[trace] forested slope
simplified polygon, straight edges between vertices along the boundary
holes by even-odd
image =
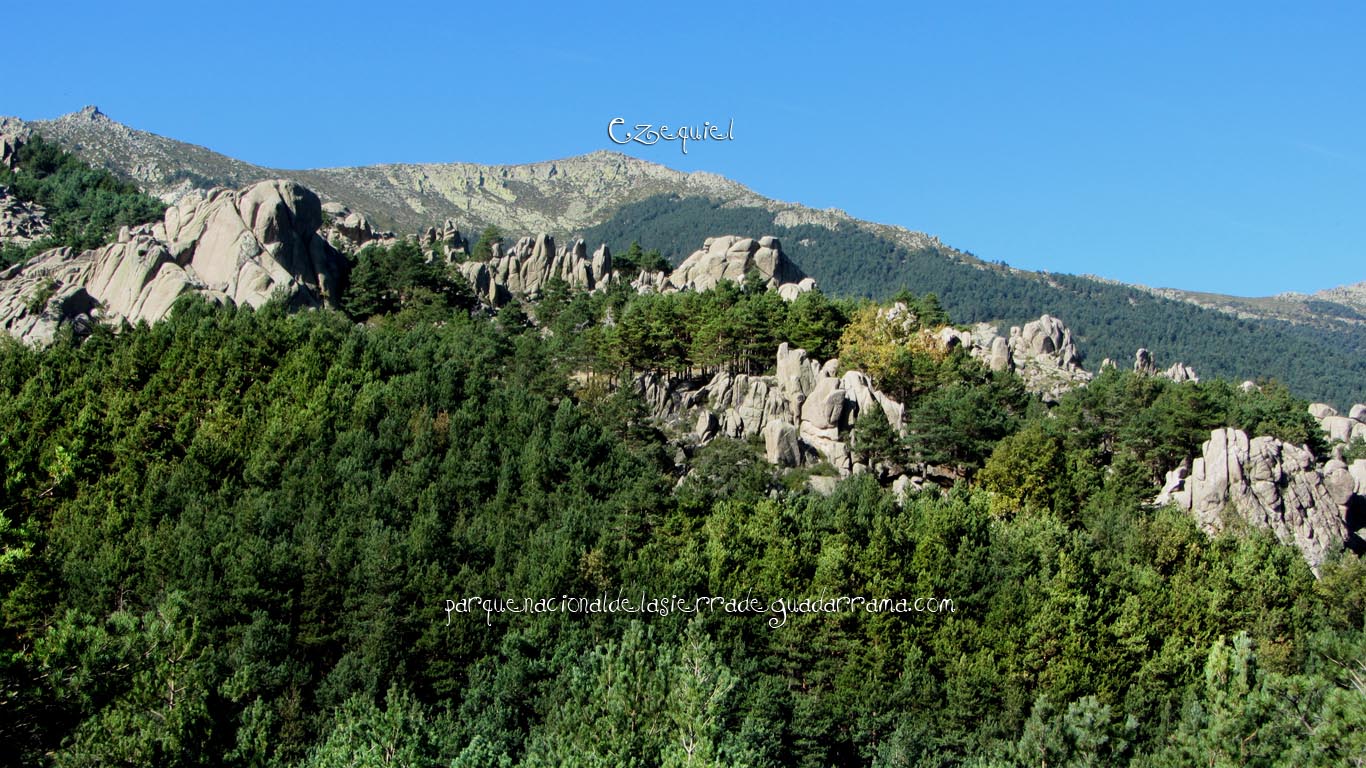
[[[1342,326],[1333,330],[1266,320],[1245,320],[1124,286],[1071,275],[1030,273],[977,261],[946,248],[932,247],[911,251],[863,227],[843,224],[834,229],[814,224],[781,226],[770,211],[757,207],[728,205],[697,197],[662,196],[624,206],[612,219],[585,232],[588,242],[607,242],[616,252],[639,240],[643,247],[658,249],[675,265],[698,247],[706,237],[724,233],[760,233],[778,235],[787,254],[833,296],[864,296],[884,300],[904,289],[936,293],[957,322],[999,321],[1020,325],[1046,312],[1063,319],[1073,331],[1088,368],[1095,369],[1107,357],[1128,368],[1138,347],[1150,348],[1164,367],[1178,360],[1194,367],[1200,375],[1243,380],[1278,379],[1302,396],[1343,406],[1366,400],[1366,327]]]
[[[44,351],[0,343],[0,520],[5,762],[10,764],[301,765],[372,764],[383,754],[410,765],[905,765],[1068,763],[1184,765],[1214,757],[1272,765],[1340,765],[1363,754],[1366,696],[1340,664],[1364,658],[1362,563],[1349,557],[1315,580],[1297,553],[1254,531],[1210,540],[1181,512],[1146,508],[1142,449],[1167,421],[1198,431],[1202,417],[1165,393],[1195,391],[1119,373],[1082,399],[1058,405],[1059,484],[1042,492],[962,483],[948,493],[924,492],[901,507],[868,475],[845,482],[829,499],[788,490],[747,445],[720,440],[695,460],[700,472],[674,489],[681,469],[628,388],[570,389],[571,347],[552,345],[515,305],[493,319],[471,314],[437,292],[408,291],[415,301],[360,325],[336,311],[233,310],[187,299],[161,324],[58,342]],[[953,612],[793,614],[778,628],[764,615],[447,614],[447,598],[622,594],[783,598],[848,595],[951,599]],[[551,324],[581,319],[587,297],[569,298]]]

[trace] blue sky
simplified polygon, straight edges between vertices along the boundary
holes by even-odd
[[[6,9],[8,61],[23,63],[0,85],[0,114],[46,119],[93,103],[120,122],[275,167],[321,167],[396,161],[526,163],[611,147],[605,127],[612,118],[676,125],[735,120],[734,142],[691,145],[687,157],[673,144],[627,148],[631,154],[681,169],[719,172],[769,196],[929,232],[983,258],[1032,269],[1095,274],[1130,282],[1248,295],[1319,289],[1366,279],[1366,7],[1359,3],[749,3],[739,10],[702,2],[364,4],[339,2],[313,7],[271,3],[80,4],[41,7],[31,2]]]

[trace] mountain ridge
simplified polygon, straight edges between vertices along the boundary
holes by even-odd
[[[838,209],[818,209],[770,199],[715,173],[682,171],[606,150],[562,159],[512,165],[394,163],[370,166],[301,170],[272,169],[243,162],[205,148],[123,126],[92,107],[51,120],[21,123],[90,163],[105,168],[166,201],[216,186],[241,187],[269,179],[293,179],[323,198],[364,214],[377,225],[414,233],[443,222],[472,234],[493,223],[512,236],[548,233],[569,243],[579,238],[621,249],[638,240],[678,264],[705,238],[730,233],[779,236],[791,257],[833,295],[887,299],[903,289],[937,293],[952,316],[965,323],[992,322],[1009,328],[1050,312],[1067,320],[1092,365],[1104,357],[1126,364],[1140,347],[1154,350],[1166,365],[1178,359],[1202,373],[1240,380],[1274,376],[1309,398],[1344,404],[1366,397],[1366,313],[1352,304],[1353,286],[1334,288],[1304,299],[1253,299],[1129,285],[1104,278],[1022,270],[950,247],[934,236],[902,227],[859,220]]]
[[[758,205],[790,222],[833,226],[846,223],[865,226],[910,248],[944,245],[934,236],[897,226],[859,220],[836,208],[819,209],[765,197],[738,182],[709,171],[686,172],[607,149],[557,159],[525,163],[488,165],[462,162],[383,164],[305,169],[272,168],[242,161],[207,148],[131,128],[109,118],[94,105],[51,120],[20,122],[87,160],[134,182],[153,195],[171,203],[195,189],[205,190],[213,186],[237,187],[284,177],[301,183],[328,199],[362,211],[378,225],[406,234],[418,232],[447,218],[472,231],[490,223],[523,234],[544,232],[564,238],[606,220],[617,207],[661,194],[684,193],[721,199],[732,205]],[[559,203],[559,210],[548,186],[535,181],[557,179],[556,186],[568,187],[577,199]]]
[[[499,164],[461,162],[390,162],[366,165],[305,168],[280,168],[250,163],[199,145],[136,129],[114,120],[93,105],[49,120],[22,121],[42,135],[136,183],[169,203],[196,189],[205,190],[213,186],[239,187],[270,179],[289,178],[305,184],[323,197],[359,209],[381,226],[411,235],[448,217],[472,230],[490,223],[525,234],[544,232],[566,238],[605,220],[607,210],[662,193],[686,191],[720,199],[730,205],[756,205],[781,216],[779,224],[857,225],[911,247],[937,246],[963,262],[1005,269],[1015,274],[1047,276],[1050,270],[1026,270],[983,259],[943,243],[938,237],[899,225],[862,220],[837,207],[817,208],[761,195],[744,184],[710,171],[680,171],[662,164],[607,149],[539,161]],[[1366,281],[1321,289],[1311,294],[1290,292],[1267,296],[1246,296],[1128,283],[1095,274],[1078,275],[1233,314],[1295,320],[1306,313],[1278,310],[1277,303],[1331,302],[1366,313]],[[656,182],[633,193],[615,196],[598,206],[569,203],[563,212],[527,211],[529,200],[517,195],[518,187],[538,177],[575,176],[595,170],[603,182]],[[490,191],[488,195],[505,204],[472,205],[472,197],[454,188],[461,185]],[[418,190],[416,195],[399,199],[384,185]],[[584,184],[580,196],[589,197],[602,189],[602,185]],[[91,140],[100,135],[123,140],[113,147]],[[522,189],[527,196],[544,195],[543,189]],[[170,149],[178,151],[174,158],[156,158]],[[616,166],[616,174],[607,173],[603,166]]]

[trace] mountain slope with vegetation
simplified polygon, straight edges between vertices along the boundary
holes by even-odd
[[[352,313],[216,307],[188,296],[164,322],[35,349],[0,341],[0,595],[4,764],[362,765],[381,753],[412,765],[823,765],[1082,764],[1178,766],[1215,756],[1267,765],[1344,765],[1366,753],[1366,693],[1351,667],[1366,660],[1364,561],[1344,556],[1315,579],[1297,552],[1252,529],[1209,539],[1184,512],[1147,506],[1152,474],[1209,426],[1240,418],[1186,386],[1114,371],[1046,412],[1011,416],[977,479],[896,502],[871,474],[850,478],[824,498],[788,484],[744,442],[719,439],[683,466],[631,388],[602,385],[660,365],[670,353],[621,338],[566,333],[614,313],[705,325],[707,317],[666,311],[662,301],[718,302],[718,295],[551,294],[542,304],[474,314],[426,272],[420,250],[403,246],[364,257],[381,267],[366,290],[399,298],[392,306],[345,300]],[[781,599],[839,595],[949,599],[939,614],[846,612],[743,615],[718,611],[604,614],[450,612],[448,599],[624,595]],[[916,402],[936,413],[976,386],[964,361],[935,363]],[[1246,400],[1275,429],[1303,429],[1304,402]],[[985,385],[964,415],[963,435],[1014,393]],[[776,339],[801,331],[829,344],[844,331],[837,311],[825,326],[773,321]],[[599,377],[575,378],[590,350],[601,349]],[[764,294],[730,294],[733,301],[765,302]],[[1228,387],[1221,398],[1258,398]]]
[[[1139,347],[1153,350],[1165,366],[1178,360],[1194,367],[1199,374],[1241,380],[1279,379],[1304,397],[1346,405],[1366,399],[1366,325],[1340,326],[1330,329],[1281,321],[1238,317],[1159,296],[1131,286],[1070,275],[1025,272],[997,264],[986,264],[934,243],[911,249],[856,225],[831,223],[783,225],[783,218],[763,208],[715,200],[662,196],[623,206],[613,218],[586,231],[586,238],[621,250],[636,240],[677,264],[704,237],[717,232],[770,232],[781,238],[785,252],[832,295],[862,296],[885,300],[902,290],[934,293],[958,322],[997,322],[1018,326],[1045,313],[1064,318],[1091,369],[1107,357],[1127,369]]]
[[[1164,366],[1182,361],[1202,375],[1244,379],[1278,378],[1302,396],[1343,406],[1366,399],[1366,323],[1349,287],[1306,298],[1246,299],[1144,289],[1088,277],[1028,272],[981,261],[930,236],[897,227],[860,221],[834,210],[817,210],[765,198],[711,173],[686,174],[610,151],[529,165],[406,164],[299,171],[260,168],[198,147],[125,127],[91,108],[55,120],[31,123],[34,129],[86,159],[169,199],[192,189],[215,185],[238,186],[267,178],[288,177],[400,231],[415,232],[451,218],[469,234],[493,224],[514,237],[542,232],[609,243],[619,253],[636,240],[678,262],[707,237],[729,233],[773,234],[781,237],[788,254],[830,294],[885,299],[903,289],[936,293],[960,322],[997,321],[1016,325],[1046,312],[1063,318],[1074,331],[1090,368],[1107,357],[1128,368],[1138,347],[1150,348]]]
[[[1315,574],[1299,552],[1250,522],[1208,536],[1184,510],[1150,503],[1165,470],[1192,456],[1212,428],[1229,427],[1301,443],[1320,458],[1327,450],[1305,403],[1277,385],[1246,391],[1226,381],[1183,383],[1111,369],[1050,405],[1029,396],[1020,377],[929,341],[951,319],[932,295],[899,295],[907,343],[868,332],[882,308],[813,291],[785,302],[756,275],[702,291],[639,295],[620,279],[592,293],[549,279],[536,301],[481,306],[456,264],[429,258],[415,241],[401,240],[349,254],[349,282],[335,303],[290,313],[283,294],[255,309],[183,295],[163,320],[122,328],[63,325],[41,349],[0,336],[0,742],[0,765],[323,766],[379,764],[481,766],[1125,765],[1152,768],[1200,763],[1311,767],[1361,764],[1366,751],[1366,560],[1338,551]],[[767,373],[780,343],[858,364],[906,404],[905,424],[860,420],[849,437],[865,466],[934,464],[939,481],[898,495],[869,470],[812,493],[815,466],[783,471],[764,460],[764,446],[728,436],[686,447],[634,385],[643,380],[674,382],[712,371],[749,377]],[[493,611],[492,601],[565,597],[646,599],[635,611]],[[866,609],[885,600],[934,605],[934,613]],[[76,232],[88,232],[100,207],[76,206]],[[632,240],[668,239],[643,224]],[[637,270],[651,258],[626,250]]]

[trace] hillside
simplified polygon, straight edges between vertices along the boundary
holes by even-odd
[[[1153,288],[1135,286],[1152,293],[1246,319],[1273,319],[1330,330],[1361,327],[1366,324],[1366,282],[1323,290],[1310,294],[1289,292],[1267,297],[1240,297],[1212,293],[1187,291],[1171,288]]]
[[[296,182],[277,180],[183,198],[96,249],[51,248],[0,272],[0,328],[35,319],[51,332],[0,341],[0,722],[0,765],[332,766],[785,765],[1185,765],[1251,751],[1263,766],[1341,766],[1366,753],[1365,635],[1366,403],[1342,414],[1273,386],[1248,387],[1154,371],[1080,370],[1071,331],[1045,315],[1014,330],[956,326],[933,295],[904,295],[884,305],[827,298],[769,236],[712,238],[669,273],[616,271],[645,263],[541,236],[490,247],[487,259],[440,258],[413,239],[391,239],[342,255],[322,241],[323,202]],[[142,199],[67,154],[27,139],[4,154],[17,199],[50,188],[75,190],[65,213],[75,232],[109,235],[108,204]],[[726,224],[759,214],[728,206]]]
[[[788,255],[831,294],[887,299],[902,289],[936,293],[949,313],[962,322],[1000,322],[1018,326],[1046,312],[1065,319],[1089,368],[1108,358],[1127,368],[1140,346],[1155,351],[1163,367],[1180,360],[1204,376],[1219,376],[1239,381],[1275,378],[1303,396],[1343,405],[1361,400],[1366,390],[1366,324],[1329,322],[1325,317],[1311,323],[1248,315],[1239,316],[1119,283],[1082,276],[1029,272],[973,259],[935,242],[910,248],[865,226],[841,222],[791,224],[767,209],[714,200],[662,196],[623,206],[612,219],[585,231],[588,242],[605,242],[616,251],[636,239],[676,262],[707,231],[764,231],[781,238]]]
[[[1343,406],[1366,398],[1366,311],[1360,305],[1360,290],[1346,288],[1305,297],[1246,299],[1124,285],[1098,278],[1029,272],[983,261],[919,232],[857,220],[837,210],[818,210],[768,199],[714,174],[681,172],[609,151],[527,165],[395,164],[355,168],[292,170],[261,168],[193,145],[131,129],[90,108],[30,127],[62,146],[169,201],[215,185],[238,187],[266,179],[289,178],[398,232],[416,232],[449,219],[468,233],[494,223],[513,236],[541,233],[607,243],[618,253],[637,240],[677,263],[707,237],[727,233],[767,233],[781,238],[790,256],[830,294],[885,299],[904,288],[938,294],[947,310],[963,322],[990,321],[1019,324],[1046,312],[1064,318],[1076,334],[1079,349],[1092,368],[1108,357],[1127,367],[1140,346],[1153,350],[1162,366],[1181,360],[1203,376],[1281,380],[1302,396]]]
[[[1340,549],[1355,542],[1350,510],[1366,497],[1366,461],[1324,463],[1279,450],[1316,432],[1305,405],[1277,392],[1108,371],[1049,409],[1026,395],[1017,376],[929,346],[912,319],[904,363],[871,379],[907,389],[905,424],[854,369],[837,378],[789,343],[895,361],[862,343],[878,313],[824,305],[818,292],[792,302],[732,282],[703,292],[573,291],[488,315],[447,292],[414,243],[365,250],[341,309],[288,313],[284,302],[230,306],[187,296],[161,321],[36,348],[0,338],[0,692],[1,765],[331,766],[380,764],[481,766],[622,765],[884,766],[1049,765],[1181,766],[1254,748],[1263,766],[1346,766],[1366,749],[1366,691],[1350,671],[1365,658],[1366,563]],[[1152,506],[1162,472],[1188,456],[1215,466],[1211,429],[1234,445],[1252,438],[1266,480],[1250,490],[1192,465],[1193,506],[1267,496],[1285,506],[1207,521],[1176,505]],[[847,434],[862,470],[846,476],[795,441],[785,391],[802,394],[800,437],[823,445]],[[1297,530],[1335,548],[1317,571],[1277,525],[1309,507]],[[682,370],[710,365],[717,373],[702,392],[671,389]],[[774,376],[738,372],[755,331]],[[650,413],[676,395],[691,400],[681,428]],[[895,467],[914,468],[918,481],[883,487]]]

